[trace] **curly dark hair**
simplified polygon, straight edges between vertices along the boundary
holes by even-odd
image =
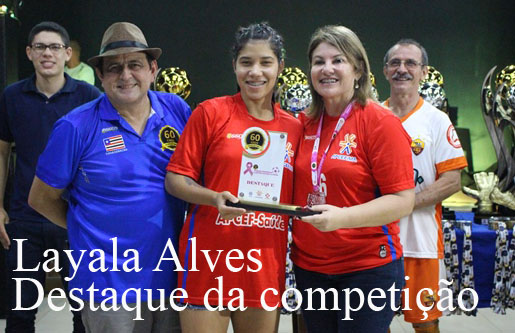
[[[235,35],[235,41],[231,49],[232,59],[236,60],[240,52],[250,40],[264,40],[268,41],[272,50],[276,56],[279,62],[284,59],[285,54],[283,44],[283,39],[281,35],[266,22],[252,24],[246,27],[239,27]]]

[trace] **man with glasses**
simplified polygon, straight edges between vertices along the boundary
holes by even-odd
[[[425,49],[416,41],[409,39],[402,39],[389,49],[384,58],[384,74],[390,85],[390,97],[384,104],[388,107],[400,118],[405,129],[412,138],[412,156],[414,168],[416,192],[415,208],[412,214],[401,219],[399,225],[405,260],[405,274],[407,279],[405,288],[409,289],[409,300],[403,292],[403,310],[405,321],[411,322],[416,332],[439,332],[438,319],[442,314],[437,308],[439,284],[439,280],[445,277],[445,268],[443,262],[443,238],[441,222],[441,201],[461,189],[460,172],[467,164],[456,132],[447,115],[422,99],[418,92],[420,82],[427,74],[428,57]],[[423,306],[432,308],[427,313],[428,317],[424,319],[424,311],[417,306],[417,297]],[[421,289],[428,288],[433,292]]]
[[[84,292],[74,294],[85,304],[82,313],[85,328],[91,332],[174,332],[179,330],[178,313],[173,311],[169,296],[178,283],[174,262],[167,260],[160,264],[160,256],[169,257],[168,243],[177,248],[179,233],[184,221],[185,203],[166,193],[164,186],[167,165],[191,112],[189,107],[179,96],[149,90],[157,72],[157,61],[162,49],[149,47],[143,33],[136,25],[126,22],[117,22],[104,32],[99,55],[89,59],[88,63],[94,67],[105,91],[101,98],[76,109],[57,122],[45,150],[39,159],[35,177],[29,196],[29,204],[53,222],[68,229],[71,247],[75,260],[79,260],[82,250],[88,251],[92,256],[85,254],[70,283],[70,288],[78,288]],[[107,270],[95,271],[90,268],[97,265],[99,252],[105,254]],[[65,189],[69,189],[69,205],[61,197]],[[161,300],[165,307],[158,307]]]
[[[42,22],[33,27],[29,34],[26,50],[27,57],[33,64],[35,72],[32,76],[8,86],[4,91],[0,101],[0,242],[7,251],[6,259],[8,274],[9,311],[6,324],[6,332],[33,332],[37,308],[29,310],[15,310],[17,297],[22,309],[33,308],[38,298],[38,290],[35,284],[29,281],[21,282],[22,293],[16,294],[16,279],[34,279],[44,286],[45,274],[41,264],[44,260],[43,253],[48,249],[58,250],[60,254],[60,273],[62,278],[68,276],[68,261],[62,250],[67,249],[67,233],[65,229],[56,226],[27,205],[29,191],[35,172],[36,164],[39,156],[44,149],[53,126],[58,119],[76,107],[98,97],[100,93],[96,88],[86,83],[74,80],[64,73],[64,66],[71,53],[68,34],[62,26],[53,22]],[[14,182],[14,192],[11,197],[9,214],[4,210],[3,201],[8,165],[12,142],[16,148],[16,160]],[[74,312],[74,332],[84,331],[79,312]],[[22,246],[23,256],[18,259],[18,246]],[[26,271],[20,271],[19,261]]]

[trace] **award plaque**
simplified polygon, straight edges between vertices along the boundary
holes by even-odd
[[[234,207],[243,208],[250,211],[259,211],[275,213],[284,214],[294,216],[308,216],[322,213],[317,211],[313,211],[308,208],[303,207],[299,206],[279,204],[272,204],[258,203],[239,199],[241,200],[237,203],[233,203],[229,201],[225,202],[227,206]]]
[[[287,133],[267,131],[258,127],[250,127],[242,135],[242,141],[243,151],[241,163],[238,192],[238,197],[245,200],[270,204],[279,204],[281,190],[287,139]]]
[[[239,179],[238,196],[239,202],[235,204],[230,202],[225,203],[229,206],[239,207],[255,211],[259,211],[272,212],[299,216],[304,215],[311,215],[316,213],[301,207],[285,205],[280,204],[280,198],[285,157],[286,153],[287,133],[283,132],[267,131],[259,127],[251,127],[244,131],[242,135],[241,142],[243,149]]]

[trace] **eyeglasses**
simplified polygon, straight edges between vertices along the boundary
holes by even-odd
[[[49,48],[51,52],[55,54],[66,47],[66,45],[61,44],[57,43],[53,43],[48,45],[43,43],[36,43],[31,45],[32,50],[38,54],[44,53],[46,49]]]
[[[393,68],[399,68],[404,62],[404,66],[408,69],[414,69],[418,67],[419,66],[424,66],[424,64],[416,61],[412,59],[403,60],[397,59],[393,59],[386,63],[386,64],[388,67]]]

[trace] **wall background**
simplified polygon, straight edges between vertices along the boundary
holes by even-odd
[[[236,87],[229,52],[237,26],[265,20],[283,34],[287,52],[286,66],[296,66],[306,71],[307,62],[305,53],[310,36],[318,26],[330,24],[343,24],[356,32],[366,47],[381,100],[387,99],[389,92],[388,85],[382,73],[382,59],[386,50],[400,38],[407,37],[417,39],[428,51],[430,63],[444,75],[446,92],[451,106],[458,106],[458,127],[470,128],[475,171],[483,170],[495,163],[495,153],[481,115],[479,99],[482,81],[490,68],[498,64],[498,70],[515,63],[515,19],[515,4],[511,1],[485,1],[479,0],[459,1],[425,0],[315,1],[311,0],[211,1],[198,0],[184,1],[133,0],[123,1],[25,0],[18,13],[21,24],[6,18],[8,57],[8,83],[29,76],[33,71],[32,65],[25,57],[26,38],[32,26],[43,20],[52,20],[61,24],[69,31],[71,38],[81,41],[83,60],[98,53],[103,32],[112,22],[129,21],[138,25],[146,35],[149,45],[163,48],[163,54],[159,61],[159,67],[179,66],[187,71],[193,86],[192,93],[186,102],[193,106],[207,98],[235,93]]]

